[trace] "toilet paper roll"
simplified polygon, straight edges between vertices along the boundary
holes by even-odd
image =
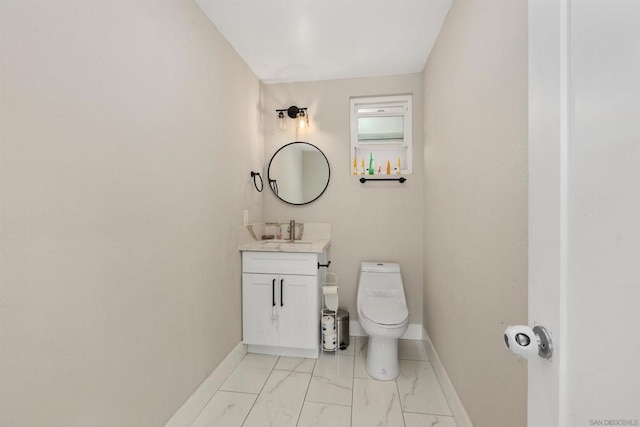
[[[334,317],[332,316],[323,316],[321,319],[321,327],[323,334],[331,334],[335,333],[335,328]]]
[[[328,350],[334,350],[336,347],[335,341],[334,343],[331,343],[323,344],[323,349]]]
[[[339,300],[338,297],[338,286],[323,286],[323,293],[326,307],[330,310],[335,311],[338,309]]]
[[[334,317],[332,316],[328,316],[328,315],[322,317],[321,322],[324,325],[333,325],[334,323]]]
[[[537,337],[534,332],[530,327],[523,325],[518,325],[514,326],[508,326],[505,331],[504,338],[506,347],[513,353],[526,358],[531,358],[537,356],[539,350]]]
[[[336,347],[336,336],[337,335],[334,334],[330,335],[323,335],[322,344],[324,349],[331,350],[335,349]]]
[[[328,335],[335,334],[335,326],[332,324],[328,325],[322,325],[322,331],[323,335]]]
[[[325,304],[328,309],[333,311],[337,311],[339,303],[337,294],[328,294],[330,295],[325,295]]]

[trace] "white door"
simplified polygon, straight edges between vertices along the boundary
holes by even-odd
[[[278,283],[277,276],[268,274],[243,273],[243,341],[245,344],[278,346],[278,309],[277,305],[278,293]]]
[[[528,427],[577,427],[597,425],[640,425],[640,215],[640,2],[631,0],[530,0],[529,5],[529,195],[529,322],[542,324],[552,332],[555,350],[552,360],[529,360]]]
[[[319,337],[318,332],[319,328],[318,311],[318,286],[316,276],[283,275],[279,277],[281,289],[279,313],[280,313],[280,346],[287,347],[313,349],[318,346]]]

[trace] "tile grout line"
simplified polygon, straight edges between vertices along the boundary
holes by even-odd
[[[278,356],[273,366],[270,370],[269,375],[268,375],[259,392],[256,396],[256,398],[252,404],[251,407],[245,416],[242,422],[241,426],[245,426],[244,425],[249,415],[253,409],[261,394],[268,380],[275,369],[275,367],[280,359],[281,356]]]
[[[398,382],[396,377],[396,379],[394,381],[396,385],[396,389],[398,393],[398,399],[400,407],[403,424],[406,427],[405,413],[404,410],[403,406]],[[400,373],[398,376],[402,375],[401,374],[401,366],[400,368]]]
[[[220,387],[222,387],[226,381],[238,368],[242,362],[246,357],[248,353],[245,353],[245,354],[242,359],[238,364],[224,380],[221,384],[213,393],[209,399],[208,399],[206,404],[199,410],[197,414],[189,424],[189,427],[193,426],[193,425],[197,420],[204,410],[209,404],[215,396],[220,390]]]
[[[445,417],[454,419],[454,416],[445,414],[442,414],[430,412],[424,412],[406,411],[402,411],[410,414],[423,415],[427,415],[441,417]]]
[[[219,387],[211,396],[207,401],[205,405],[199,410],[197,414],[194,418],[189,424],[189,427],[193,426],[193,425],[197,420],[204,410],[209,404],[218,392],[219,391]]]
[[[357,342],[358,342],[357,338],[353,340],[355,341],[354,346],[353,366],[352,369],[352,391],[351,408],[350,427],[353,427],[354,414],[355,388],[355,366],[357,354],[356,352],[357,350]]]
[[[313,377],[313,373],[315,369],[315,366],[317,362],[317,358],[314,362],[314,365],[311,373],[310,374],[309,382],[306,389],[304,398],[303,399],[301,408],[296,421],[296,427],[297,427],[300,421],[300,418],[306,402],[306,397],[307,397],[311,382]]]

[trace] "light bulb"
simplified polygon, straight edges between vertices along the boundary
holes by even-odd
[[[298,115],[298,125],[300,129],[302,129],[306,127],[308,127],[308,116],[306,115],[305,110],[301,110]]]
[[[286,124],[284,118],[285,118],[283,110],[278,112],[277,121],[277,130],[280,131],[285,131],[286,129]]]

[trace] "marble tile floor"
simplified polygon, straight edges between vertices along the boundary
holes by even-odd
[[[365,366],[367,343],[367,337],[350,337],[350,347],[336,355],[332,353],[322,353],[318,359],[282,357],[249,353],[226,380],[191,425],[193,427],[415,427],[457,427],[448,405],[421,342],[410,340],[399,340],[400,376],[394,381],[376,381],[367,374]]]

